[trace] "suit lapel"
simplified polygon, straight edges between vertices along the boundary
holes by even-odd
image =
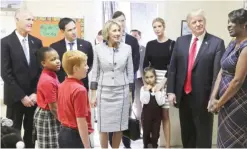
[[[34,47],[35,49],[34,44],[35,44],[34,41],[30,35],[29,35],[28,39],[29,47],[30,61],[29,67],[30,65],[30,68],[32,64],[35,63],[36,63],[35,55],[34,52],[35,54]]]
[[[182,55],[185,55],[184,60],[184,62],[186,70],[187,72],[188,66],[188,59],[190,47],[190,44],[192,36],[193,35],[189,35],[188,38],[187,37],[185,42],[184,46],[185,44],[184,50],[184,54]]]
[[[208,40],[207,36],[208,38],[208,34],[206,33],[200,48],[197,56],[196,57],[193,67],[193,69],[194,69],[199,60],[203,55],[206,50],[207,50],[209,44]]]
[[[77,40],[77,49],[81,51],[83,51],[83,46],[82,42],[78,39]]]
[[[21,59],[23,60],[27,67],[28,67],[28,65],[25,55],[22,45],[20,42],[20,41],[15,32],[15,30],[12,34],[12,36],[13,40],[11,41],[13,44],[13,46],[17,49],[16,53],[17,51],[22,58]]]
[[[65,38],[63,39],[62,39],[60,43],[61,45],[61,49],[56,49],[58,50],[61,51],[59,52],[61,56],[66,52],[67,51],[67,47],[65,42]],[[63,57],[61,57],[61,58],[62,58]]]
[[[125,39],[125,43],[130,45],[130,42],[128,36],[129,36],[126,32]]]

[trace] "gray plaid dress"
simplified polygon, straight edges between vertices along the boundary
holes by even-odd
[[[241,88],[239,90],[224,106],[219,112],[218,130],[217,145],[218,148],[247,148],[247,79],[246,79],[243,84]],[[243,42],[238,49],[234,49],[236,44],[235,40],[229,44],[229,45],[225,53],[222,58],[221,62],[221,66],[223,70],[222,78],[220,83],[219,92],[219,96],[221,97],[224,93],[228,87],[230,82],[234,78],[236,66],[237,64],[238,58],[243,48],[247,46],[247,41]]]
[[[42,108],[38,107],[35,112],[34,117],[34,125],[35,131],[34,135],[36,135],[38,143],[38,148],[59,148],[58,141],[58,137],[60,126],[60,124],[50,111],[41,109]]]

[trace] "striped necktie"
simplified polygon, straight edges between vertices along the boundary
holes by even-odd
[[[29,50],[27,46],[29,45],[27,45],[28,43],[27,39],[25,37],[22,41],[22,45],[25,56],[27,61],[28,65],[30,64],[30,59]]]

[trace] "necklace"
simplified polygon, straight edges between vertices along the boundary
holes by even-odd
[[[168,42],[168,38],[164,38],[164,41],[162,41],[157,38],[157,42],[162,43],[166,42],[167,40]]]

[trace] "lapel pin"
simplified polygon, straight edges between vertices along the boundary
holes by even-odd
[[[82,46],[81,43],[80,46]]]
[[[33,40],[31,40],[32,44],[34,44]]]
[[[207,40],[205,43],[206,44],[208,44]]]

